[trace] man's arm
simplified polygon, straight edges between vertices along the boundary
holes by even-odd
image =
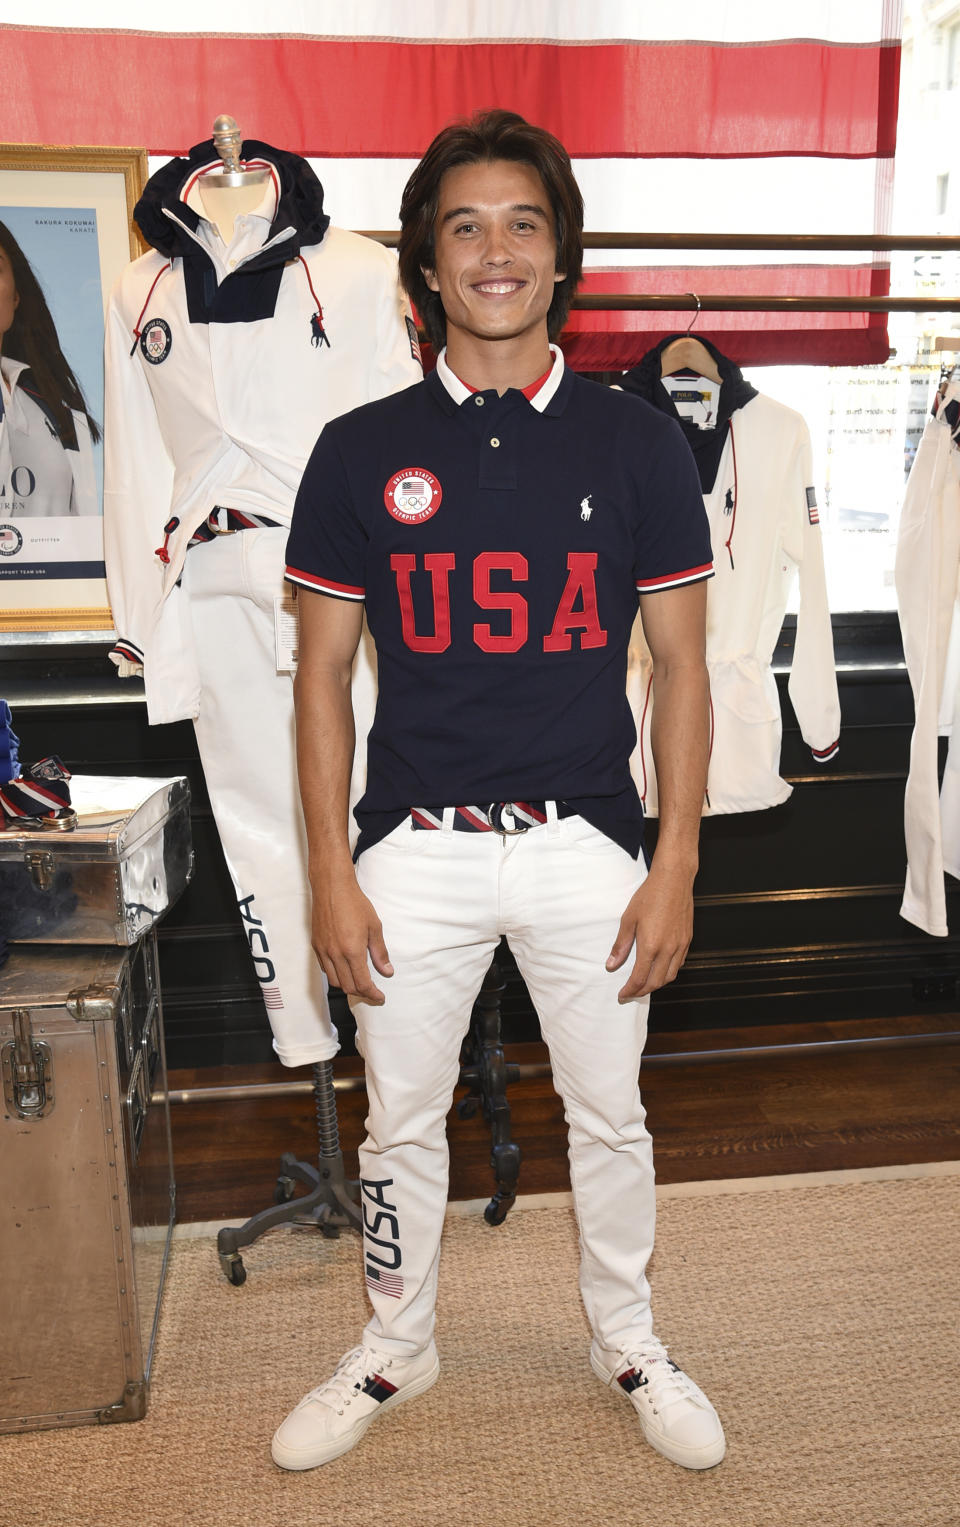
[[[309,874],[313,896],[312,943],[329,982],[373,1005],[383,1004],[384,996],[372,980],[367,955],[381,976],[393,974],[376,911],[358,886],[348,843],[349,787],[355,740],[351,693],[351,669],[362,631],[363,604],[329,597],[300,588],[297,593],[300,616],[298,669],[294,685],[299,783],[308,838]]]
[[[635,944],[635,961],[629,978],[618,994],[621,1003],[636,999],[674,980],[686,956],[693,932],[693,885],[698,866],[699,827],[706,783],[709,740],[709,690],[705,660],[706,582],[641,596],[642,624],[653,662],[654,707],[651,739],[659,791],[659,830],[656,850],[648,877],[627,906],[607,966],[610,971],[622,967]]]

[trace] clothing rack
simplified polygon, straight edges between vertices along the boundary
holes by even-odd
[[[855,235],[753,234],[600,232],[583,234],[584,249],[637,250],[690,250],[795,252],[940,253],[960,252],[960,237],[867,234]],[[609,293],[583,294],[573,298],[572,309],[586,311],[617,311],[658,310],[669,311],[912,312],[960,312],[960,297],[862,297],[708,294],[687,292],[675,294]],[[364,234],[390,248],[398,247],[399,232],[391,230],[369,230]]]

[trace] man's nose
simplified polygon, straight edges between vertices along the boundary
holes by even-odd
[[[485,264],[499,267],[510,263],[513,257],[505,230],[492,229],[488,234],[483,253],[483,260]]]

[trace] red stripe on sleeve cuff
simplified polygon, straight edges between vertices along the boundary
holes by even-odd
[[[712,576],[714,571],[713,562],[708,562],[697,567],[649,579],[640,579],[636,581],[637,590],[641,593],[657,591],[703,580]]]
[[[811,754],[816,762],[823,763],[832,759],[839,752],[839,740],[832,742],[826,749],[815,749],[811,748]]]
[[[365,588],[349,585],[323,578],[287,565],[285,572],[286,579],[309,589],[335,597],[351,600],[363,600],[365,596]]]

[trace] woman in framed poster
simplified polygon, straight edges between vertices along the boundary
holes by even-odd
[[[99,510],[92,447],[101,434],[63,351],[44,294],[24,253],[9,228],[0,221],[0,514],[9,519],[98,514]]]

